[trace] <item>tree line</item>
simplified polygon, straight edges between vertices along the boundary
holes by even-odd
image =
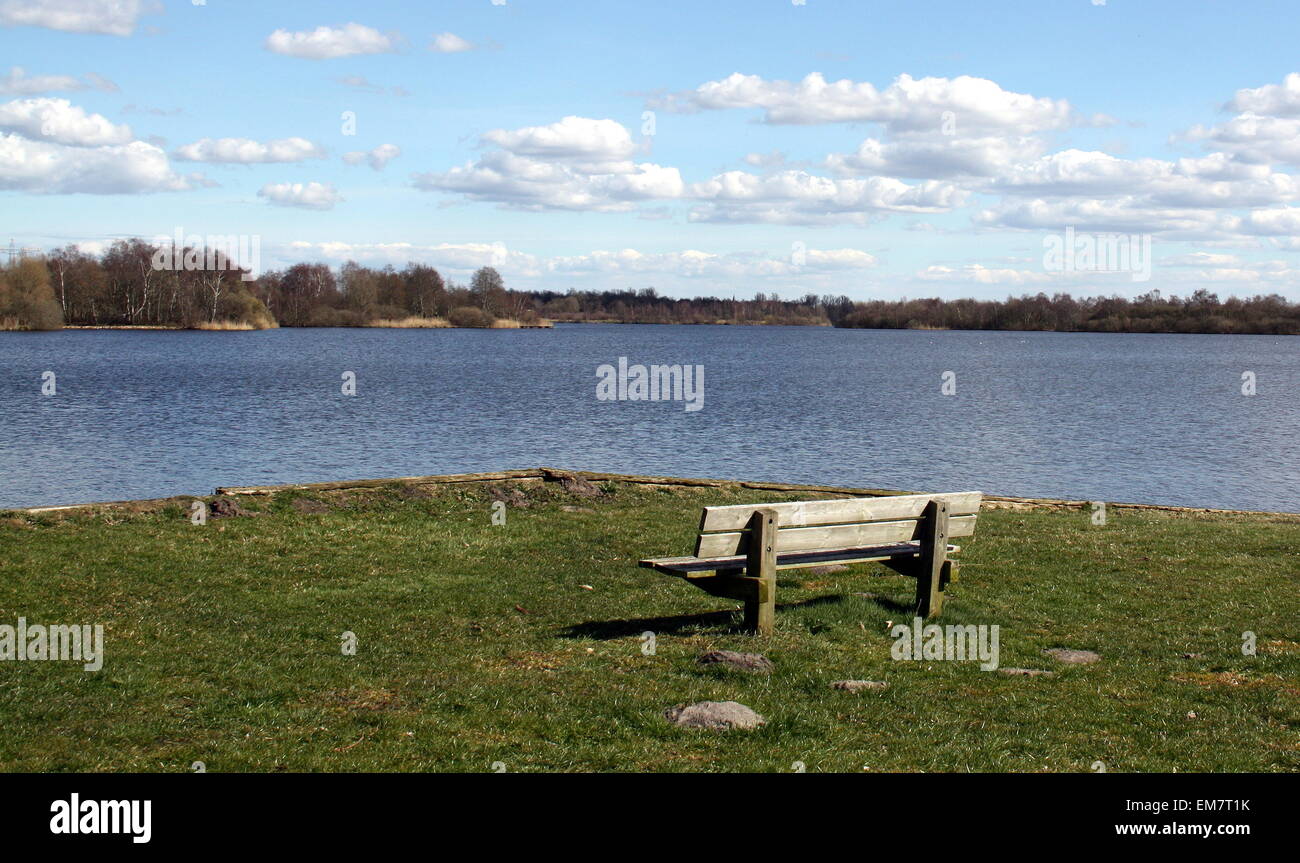
[[[480,267],[465,285],[445,278],[435,267],[417,263],[376,268],[349,261],[336,270],[323,263],[300,263],[252,277],[221,251],[171,247],[133,239],[116,241],[99,256],[68,246],[13,262],[0,275],[0,328],[50,329],[61,325],[199,327],[228,324],[252,327],[359,326],[433,321],[452,326],[488,327],[505,323],[531,324],[542,320],[658,323],[829,324],[829,312],[846,313],[853,305],[846,297],[808,297],[796,302],[760,293],[750,300],[712,298],[676,299],[659,296],[654,288],[614,291],[524,291],[508,289],[501,274],[491,266]]]
[[[846,296],[808,294],[795,301],[759,292],[751,299],[707,297],[680,299],[660,296],[654,288],[594,291],[524,291],[508,289],[495,267],[481,267],[465,285],[446,279],[434,267],[416,263],[375,268],[349,261],[336,270],[323,263],[301,263],[249,277],[221,253],[189,248],[178,250],[135,239],[116,241],[99,256],[69,246],[11,261],[0,273],[0,329],[54,329],[63,325],[243,328],[323,326],[422,325],[486,327],[543,321],[702,324],[829,325],[860,328],[1029,330],[1099,332],[1300,334],[1300,306],[1277,295],[1225,299],[1201,289],[1185,299],[1153,291],[1134,299],[1101,296],[1077,299],[1067,294],[1009,297],[1005,300],[938,299],[852,301]]]
[[[1300,334],[1300,303],[1291,303],[1278,294],[1221,300],[1218,296],[1203,289],[1183,298],[1173,295],[1164,298],[1155,290],[1134,299],[1098,296],[1077,299],[1067,294],[1010,297],[1000,301],[925,299],[859,302],[837,325],[848,327],[883,329],[947,329],[1082,332]]]

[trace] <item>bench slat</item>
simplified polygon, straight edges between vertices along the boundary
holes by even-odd
[[[736,505],[705,507],[701,519],[700,532],[735,531],[745,529],[755,508],[770,508],[778,511],[779,527],[810,526],[909,519],[920,517],[927,502],[933,499],[945,499],[948,503],[950,516],[977,514],[983,494],[977,491],[936,495],[909,495],[812,501],[801,501],[762,505]]]
[[[918,542],[905,542],[890,545],[779,553],[777,559],[777,569],[801,568],[829,563],[852,563],[878,561],[901,557],[913,557],[919,554],[920,547]],[[689,556],[640,560],[639,566],[688,577],[688,573],[743,568],[746,562],[746,555],[735,555],[704,558]],[[961,550],[959,545],[948,545],[948,554],[956,554]]]
[[[919,540],[921,522],[917,520],[892,521],[817,527],[802,527],[782,528],[777,531],[776,546],[778,552],[787,552],[809,550],[831,550],[853,547],[865,547]],[[698,535],[695,557],[713,557],[742,554],[746,551],[749,536],[746,531]],[[964,515],[949,519],[949,537],[973,536],[977,515]]]

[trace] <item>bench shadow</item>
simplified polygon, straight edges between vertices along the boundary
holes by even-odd
[[[907,614],[915,611],[916,607],[914,602],[900,602],[887,597],[875,595],[859,595],[859,597],[873,603],[882,609],[897,614]]]
[[[607,640],[636,636],[648,631],[661,635],[666,634],[677,634],[688,629],[698,627],[721,627],[723,632],[736,634],[744,632],[739,611],[718,611],[694,614],[599,621],[589,621],[567,627],[560,635],[565,638]],[[829,595],[793,602],[777,604],[777,610],[840,603],[850,597],[843,595]]]

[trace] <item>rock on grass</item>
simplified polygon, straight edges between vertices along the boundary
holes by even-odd
[[[584,478],[572,475],[564,475],[559,480],[561,488],[567,493],[584,498],[597,498],[605,495],[602,490]]]
[[[513,487],[503,488],[493,485],[488,487],[488,493],[494,501],[500,501],[506,503],[510,507],[522,509],[528,508],[531,504],[529,497],[521,488]]]
[[[246,511],[234,500],[230,498],[223,497],[214,499],[208,506],[209,516],[212,518],[220,518],[248,516],[252,514]]]
[[[665,718],[670,722],[681,727],[695,727],[713,729],[727,729],[731,728],[750,729],[764,725],[766,720],[750,708],[737,702],[731,701],[719,702],[705,701],[691,704],[679,704],[665,711]]]
[[[697,663],[704,666],[721,666],[746,671],[764,673],[770,672],[774,666],[771,660],[760,654],[752,653],[744,653],[727,650],[718,650],[705,653],[697,658]]]

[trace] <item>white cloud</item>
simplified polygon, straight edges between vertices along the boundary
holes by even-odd
[[[1015,285],[1040,284],[1054,280],[1053,276],[1043,272],[1005,268],[990,268],[977,263],[972,263],[957,267],[942,265],[931,265],[916,273],[916,277],[923,281],[958,282],[993,285]]]
[[[802,225],[866,225],[895,213],[939,214],[964,206],[977,195],[1001,196],[972,217],[976,229],[1059,230],[1069,225],[1087,231],[1159,234],[1162,238],[1231,244],[1270,242],[1283,248],[1292,204],[1300,199],[1300,181],[1269,166],[1276,157],[1300,158],[1300,121],[1268,117],[1236,121],[1196,133],[1220,148],[1194,159],[1122,158],[1104,152],[1071,148],[1049,153],[1046,132],[1084,121],[1065,102],[1008,92],[985,79],[900,78],[883,91],[850,80],[828,83],[815,74],[796,84],[736,75],[661,101],[679,109],[700,110],[750,106],[766,111],[768,123],[874,121],[884,125],[884,137],[867,137],[853,153],[831,153],[821,163],[829,177],[789,162],[781,150],[748,153],[743,160],[762,172],[728,171],[697,182],[685,182],[676,167],[635,161],[638,148],[627,128],[613,120],[569,116],[552,124],[488,131],[479,142],[496,149],[450,170],[415,175],[415,187],[521,209],[641,213],[653,218],[668,211],[643,205],[683,202],[690,222]],[[999,273],[984,273],[981,278],[1011,278]],[[1278,213],[1270,217],[1255,213],[1263,208]]]
[[[119,89],[113,82],[94,73],[90,73],[84,76],[84,80],[72,76],[62,75],[28,76],[21,66],[13,66],[7,74],[0,77],[0,95],[26,96],[55,91],[76,91],[91,88],[113,93]]]
[[[736,73],[724,79],[699,85],[695,90],[650,100],[651,107],[683,112],[745,108],[762,108],[766,122],[776,124],[804,124],[846,122],[883,122],[892,133],[938,129],[948,120],[961,130],[984,130],[1025,134],[1064,127],[1079,122],[1103,122],[1102,118],[1086,121],[1076,115],[1067,102],[1006,91],[990,80],[965,76],[951,79],[931,77],[916,79],[903,74],[883,91],[868,83],[844,79],[829,83],[817,72],[796,83]]]
[[[337,82],[346,86],[370,92],[378,93],[384,90],[383,86],[374,83],[364,76],[354,75],[342,76],[335,79]]]
[[[747,154],[743,157],[743,161],[750,166],[761,168],[773,168],[782,166],[785,164],[787,157],[785,153],[774,148],[773,150],[767,153],[751,153]]]
[[[446,172],[418,174],[414,181],[418,189],[456,192],[473,200],[492,201],[517,208],[610,211],[626,211],[634,202],[681,196],[684,185],[677,169],[630,160],[635,148],[628,130],[615,121],[570,116],[550,125],[491,131],[483,135],[480,142],[501,148]]]
[[[275,53],[307,59],[328,59],[363,54],[391,53],[396,47],[396,37],[383,34],[371,27],[352,22],[339,29],[321,25],[312,31],[293,32],[282,29],[274,31],[266,40],[266,48]]]
[[[1253,89],[1240,89],[1226,107],[1230,110],[1243,113],[1251,113],[1281,117],[1300,117],[1300,73],[1289,73],[1281,84],[1272,84]]]
[[[459,53],[473,50],[477,46],[449,31],[435,35],[430,45],[430,50],[441,53]]]
[[[1007,170],[1015,164],[1038,157],[1046,148],[1039,138],[1027,136],[948,137],[937,134],[931,136],[907,135],[898,140],[885,143],[873,138],[865,139],[854,154],[830,154],[823,163],[828,170],[841,175],[875,174],[894,177],[937,179],[964,177],[991,177]]]
[[[692,221],[715,222],[752,222],[782,224],[863,224],[887,212],[932,213],[948,211],[964,201],[964,192],[950,184],[931,181],[913,185],[888,177],[849,178],[837,180],[818,176],[799,170],[788,170],[762,177],[740,171],[726,172],[689,188],[688,197],[707,202],[693,209],[690,215]]]
[[[693,250],[663,253],[643,253],[634,249],[624,249],[617,251],[594,251],[585,255],[550,258],[543,263],[546,271],[562,274],[586,273],[615,275],[660,274],[692,278],[729,278],[796,277],[801,275],[869,269],[877,266],[877,259],[865,251],[853,249],[820,250],[808,249],[803,254],[802,263],[796,263],[791,256],[776,258],[757,253],[736,253],[722,254]]]
[[[415,187],[428,191],[456,192],[472,200],[497,202],[507,206],[533,210],[556,209],[560,210],[625,211],[631,209],[634,202],[679,197],[684,185],[677,169],[646,163],[621,165],[618,173],[586,173],[578,168],[517,155],[506,151],[493,151],[476,162],[470,162],[444,173],[426,173],[415,176]]]
[[[322,148],[310,141],[299,137],[268,141],[264,143],[244,138],[204,138],[178,148],[174,155],[178,160],[217,163],[253,164],[262,163],[290,163],[316,158],[323,158],[325,154]]]
[[[317,210],[328,210],[333,208],[342,198],[332,184],[315,182],[307,183],[292,183],[266,184],[258,193],[259,197],[263,197],[275,205]]]
[[[1159,263],[1163,266],[1217,268],[1240,267],[1242,263],[1240,256],[1232,254],[1211,253],[1205,252],[1196,252],[1187,254],[1171,256],[1161,259]]]
[[[381,171],[386,167],[387,163],[401,154],[400,148],[392,144],[382,144],[369,151],[354,151],[346,153],[342,157],[345,163],[352,165],[356,165],[366,162],[376,171]]]
[[[1225,232],[1235,232],[1242,221],[1237,217],[1203,209],[1158,207],[1130,196],[1104,200],[1086,198],[1049,200],[1043,199],[1003,201],[974,215],[974,221],[977,226],[1038,231],[1057,231],[1071,225],[1078,231],[1163,234],[1172,239],[1190,239],[1221,238]]]
[[[631,210],[637,202],[683,199],[703,202],[690,213],[691,221],[756,222],[803,224],[846,222],[861,223],[882,212],[941,212],[959,203],[964,194],[955,186],[933,182],[911,185],[887,177],[835,180],[789,169],[762,177],[736,170],[687,186],[677,168],[631,161],[636,146],[626,128],[617,122],[570,116],[550,125],[487,132],[480,140],[501,148],[447,172],[419,174],[414,178],[417,188],[459,193],[472,200],[493,201],[510,207],[618,212]]]
[[[1219,152],[1197,160],[1184,158],[1175,162],[1153,159],[1126,160],[1095,151],[1064,150],[1023,165],[1014,166],[988,185],[986,189],[1019,196],[1043,196],[1088,199],[1096,203],[1108,198],[1123,199],[1127,208],[1187,208],[1230,209],[1262,206],[1287,202],[1300,197],[1300,186],[1291,175],[1272,172],[1267,166],[1238,163]]]
[[[1190,140],[1201,140],[1230,154],[1238,161],[1249,164],[1263,164],[1284,163],[1300,167],[1300,118],[1280,118],[1251,113],[1244,113],[1224,123],[1208,127],[1197,125],[1182,136]]]
[[[1283,236],[1300,237],[1300,207],[1283,207],[1281,208],[1262,208],[1251,211],[1238,223],[1242,233],[1265,236]]]
[[[371,81],[364,76],[354,75],[336,77],[335,81],[343,85],[372,94],[382,94],[386,91],[395,96],[402,97],[410,95],[410,91],[399,85],[388,87]]]
[[[916,272],[913,277],[920,284],[944,283],[962,285],[1024,287],[1042,292],[1067,291],[1079,296],[1095,293],[1133,293],[1134,282],[1130,270],[1103,271],[1085,270],[1049,272],[1040,270],[990,266],[976,261],[962,264],[934,264]],[[1219,255],[1200,252],[1162,258],[1158,263],[1160,286],[1188,293],[1202,287],[1257,293],[1261,288],[1288,287],[1295,285],[1300,272],[1283,260],[1244,262],[1232,255]],[[1148,283],[1139,293],[1153,287],[1156,283]]]
[[[0,105],[0,131],[13,132],[28,138],[73,146],[96,146],[128,143],[132,137],[130,126],[114,124],[100,114],[90,114],[65,99],[49,98],[32,98],[16,100]]]
[[[338,241],[313,242],[295,241],[288,246],[293,255],[315,254],[333,261],[355,260],[359,262],[402,264],[413,262],[429,264],[446,270],[467,273],[483,266],[493,266],[518,274],[538,275],[541,271],[539,261],[535,256],[510,250],[502,243],[476,243],[423,245],[406,242],[378,243],[361,243]]]
[[[163,149],[137,140],[126,144],[91,147],[66,145],[6,134],[0,136],[0,188],[47,194],[66,193],[119,194],[185,190],[204,183],[200,176],[181,177],[173,173]]]
[[[583,166],[590,173],[613,172],[619,167],[629,168],[626,162],[634,153],[635,147],[629,131],[615,120],[567,116],[558,122],[543,126],[526,127],[515,130],[496,129],[481,135],[481,142],[494,144],[517,155],[570,162]]]
[[[1168,175],[1171,165],[1155,159],[1125,160],[1097,151],[1083,151],[1071,149],[1055,153],[1027,163],[1012,165],[992,185],[996,190],[1018,194],[1033,195],[1075,196],[1079,195],[1106,196],[1130,193],[1138,186]]]
[[[32,26],[71,32],[128,36],[132,34],[144,6],[139,0],[0,0],[0,26]]]

